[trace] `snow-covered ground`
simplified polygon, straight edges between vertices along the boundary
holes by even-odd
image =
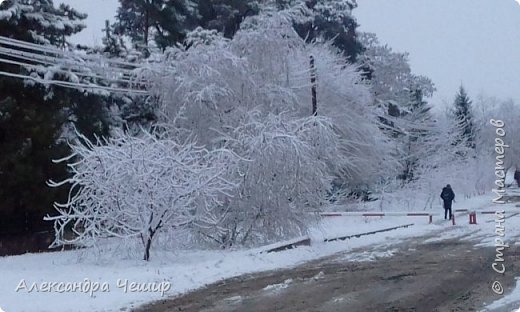
[[[520,286],[519,279],[517,276],[517,284],[515,289],[509,294],[505,296],[486,306],[486,309],[490,310],[494,310],[498,309],[502,310],[506,309],[503,307],[510,306],[515,305],[515,303],[518,308],[510,311],[512,311],[516,312],[520,311],[520,303],[519,305],[520,295]]]
[[[369,251],[345,256],[348,261],[368,261],[378,258],[391,256],[394,251],[392,245],[406,238],[421,236],[440,229],[447,229],[439,239],[469,235],[487,245],[494,244],[494,216],[478,216],[478,225],[468,225],[467,215],[459,215],[458,225],[454,227],[436,215],[433,224],[428,224],[428,217],[333,217],[324,219],[319,226],[309,233],[313,245],[275,253],[260,253],[263,248],[235,251],[205,251],[181,250],[174,252],[155,252],[150,262],[131,260],[103,262],[88,258],[79,261],[80,251],[71,251],[13,256],[0,258],[0,307],[7,312],[15,311],[123,311],[150,301],[161,299],[161,292],[168,296],[182,293],[222,279],[249,273],[294,266],[310,260],[359,247],[374,245]],[[415,226],[343,241],[324,243],[323,238],[349,235],[393,227],[411,223]],[[463,205],[470,209],[483,210],[495,209],[491,195],[460,202],[458,206]],[[506,219],[506,241],[520,234],[520,216]],[[507,300],[508,304],[519,299],[517,292],[513,292],[512,297]],[[503,205],[508,210],[515,209],[514,205]],[[75,286],[83,286],[85,291],[75,288],[63,291]],[[139,291],[132,291],[132,287],[144,287]],[[45,283],[63,283],[48,287]],[[86,289],[90,281],[91,290]],[[103,282],[106,292],[101,290]],[[94,291],[97,284],[101,288]]]
[[[91,260],[78,262],[79,251],[69,251],[54,253],[30,254],[0,258],[0,307],[7,311],[120,311],[120,309],[134,307],[145,302],[161,299],[160,289],[156,292],[125,292],[124,288],[117,287],[120,279],[120,286],[127,285],[125,281],[139,283],[157,282],[158,287],[165,281],[170,283],[171,287],[164,295],[175,295],[226,278],[248,273],[293,266],[306,261],[354,248],[377,243],[394,243],[401,239],[416,235],[422,235],[439,226],[429,225],[426,218],[407,220],[402,218],[390,219],[351,217],[325,219],[320,226],[309,233],[313,240],[313,245],[277,253],[260,253],[262,248],[240,251],[179,251],[172,253],[165,252],[153,254],[150,263],[129,260],[110,263],[101,263]],[[39,287],[45,282],[83,282],[86,278],[93,284],[106,282],[109,286],[109,292],[96,291],[92,295],[78,291],[62,293],[30,290],[31,284],[36,283]],[[395,231],[382,233],[344,241],[327,243],[314,243],[314,241],[323,241],[323,238],[360,233],[416,222],[416,226]],[[28,287],[15,291],[23,279]],[[374,256],[368,253],[365,258],[369,260]]]

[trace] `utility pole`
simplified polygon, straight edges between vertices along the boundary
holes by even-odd
[[[311,80],[311,84],[312,104],[312,114],[313,116],[317,116],[317,99],[316,82],[316,78],[317,74],[316,73],[315,60],[313,56],[311,54],[310,58],[310,62]]]

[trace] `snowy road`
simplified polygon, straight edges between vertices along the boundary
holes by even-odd
[[[350,311],[476,311],[500,297],[491,291],[490,286],[497,274],[490,268],[496,251],[489,247],[474,247],[475,241],[456,239],[428,242],[434,235],[416,240],[408,240],[393,247],[393,256],[382,258],[367,262],[352,262],[352,252],[339,254],[311,262],[294,268],[258,274],[248,275],[219,282],[181,297],[163,301],[141,308],[138,312],[179,311]],[[506,293],[512,290],[515,285],[514,276],[520,276],[520,266],[516,266],[515,262],[520,255],[520,247],[512,246],[505,256],[505,262],[509,264],[505,276],[501,277]],[[511,311],[512,309],[501,307],[500,311]],[[362,254],[367,248],[356,251]]]

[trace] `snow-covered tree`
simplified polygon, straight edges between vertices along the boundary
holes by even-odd
[[[506,152],[506,167],[508,162],[512,167],[514,167],[518,170],[520,170],[520,109],[519,104],[511,100],[508,100],[503,103],[499,109],[494,119],[499,119],[503,120],[505,124],[506,136],[504,142],[509,145],[509,147]]]
[[[410,92],[419,91],[423,97],[427,98],[431,97],[435,89],[433,84],[428,77],[413,74],[410,67],[407,53],[401,53],[393,51],[388,45],[382,45],[374,33],[361,33],[360,38],[365,50],[359,61],[368,72],[368,77],[370,81],[372,91],[378,104],[383,105],[390,103],[398,106],[409,102],[409,96]]]
[[[319,203],[322,199],[326,184],[317,184],[317,176],[330,182],[327,177],[333,177],[335,185],[345,190],[361,188],[381,179],[383,175],[394,173],[396,166],[391,156],[388,141],[379,128],[377,116],[370,105],[372,101],[369,90],[356,66],[349,64],[338,50],[328,43],[307,44],[292,28],[292,17],[274,13],[248,18],[231,40],[212,34],[187,36],[194,39],[189,49],[174,48],[168,51],[165,62],[150,80],[154,81],[154,94],[161,98],[163,121],[175,127],[194,133],[201,144],[211,149],[227,146],[248,161],[243,162],[241,192],[229,200],[227,216],[238,216],[228,219],[226,239],[274,239],[304,229],[303,210],[320,209]],[[317,116],[315,121],[304,121],[313,115],[313,86],[316,91]],[[279,192],[284,182],[291,196]],[[297,163],[292,166],[279,162],[283,160]],[[305,199],[306,205],[296,205],[299,199]],[[316,83],[311,83],[311,75],[315,75]],[[302,187],[306,184],[316,184],[312,187]],[[315,66],[310,66],[311,55]],[[234,227],[239,223],[240,233]],[[246,235],[249,229],[255,233]],[[279,216],[275,221],[271,215]]]
[[[102,238],[138,239],[142,242],[144,251],[144,260],[149,260],[152,242],[162,232],[167,232],[173,229],[199,226],[206,228],[220,223],[215,211],[222,203],[222,197],[230,195],[236,185],[225,177],[231,176],[228,171],[233,170],[236,157],[231,151],[221,149],[210,151],[196,145],[195,141],[189,139],[181,141],[165,138],[160,133],[150,133],[144,130],[139,137],[121,133],[103,142],[92,143],[85,136],[80,136],[80,141],[72,146],[73,155],[58,161],[67,162],[73,176],[58,183],[50,182],[51,187],[59,187],[66,184],[71,186],[68,202],[55,204],[59,215],[46,218],[55,222],[56,238],[52,246],[68,244],[83,246],[96,246]],[[68,235],[67,229],[72,229],[73,235]]]
[[[271,0],[265,2],[263,6],[272,7],[279,11],[283,14],[290,17],[296,30],[300,37],[308,42],[331,41],[333,45],[337,48],[348,61],[353,63],[357,60],[357,56],[362,52],[362,47],[357,37],[357,30],[358,24],[352,12],[357,6],[356,1],[348,0],[315,0],[311,1],[301,0]]]
[[[490,154],[493,158],[497,156],[495,150],[495,139],[497,138],[496,127],[490,124],[491,119],[503,122],[506,135],[502,138],[509,147],[505,149],[504,167],[508,170],[514,168],[520,169],[520,107],[512,100],[501,100],[496,98],[484,96],[480,96],[476,99],[474,107],[475,113],[475,118],[474,126],[478,129],[476,139],[476,149],[475,153],[478,155],[486,154]],[[493,162],[497,162],[495,158]]]
[[[8,0],[3,2],[0,8],[0,36],[4,36],[21,40],[45,44],[50,44],[62,47],[67,45],[66,39],[67,37],[80,31],[86,27],[82,21],[86,18],[86,14],[82,14],[65,4],[55,7],[52,0]]]
[[[204,144],[211,143],[219,133],[228,133],[246,120],[248,112],[256,109],[265,115],[285,112],[297,117],[312,116],[311,72],[308,57],[314,56],[317,79],[317,115],[331,118],[343,144],[341,157],[334,161],[341,170],[340,176],[349,181],[350,185],[367,183],[378,176],[380,160],[387,155],[386,141],[377,125],[377,117],[369,105],[371,98],[369,91],[356,67],[347,63],[337,51],[328,44],[306,44],[292,29],[290,20],[278,15],[253,17],[243,23],[242,28],[232,40],[216,40],[210,45],[193,47],[186,51],[172,50],[168,78],[161,77],[161,82],[156,85],[163,102],[165,115],[177,126],[195,131]]]
[[[436,115],[436,121],[429,134],[423,138],[428,139],[422,148],[427,152],[424,156],[418,159],[416,171],[418,178],[409,188],[415,188],[417,193],[429,194],[426,206],[431,207],[435,204],[440,205],[438,195],[439,190],[447,184],[451,184],[454,188],[459,197],[469,197],[486,193],[493,187],[494,178],[494,170],[489,170],[489,164],[494,163],[494,130],[489,124],[489,113],[475,119],[476,124],[480,129],[475,137],[475,149],[465,144],[453,144],[460,139],[460,128],[457,123],[453,122],[451,111]]]
[[[123,36],[119,34],[116,34],[114,30],[114,26],[110,24],[107,19],[105,22],[105,27],[103,30],[105,34],[102,39],[103,47],[103,53],[109,56],[116,57],[125,57],[127,54],[127,48],[124,41]]]
[[[409,102],[402,105],[402,110],[399,117],[395,119],[396,140],[400,143],[401,150],[398,154],[402,165],[402,171],[398,177],[406,183],[417,179],[417,168],[421,159],[426,159],[434,152],[431,148],[432,141],[435,141],[436,129],[436,125],[430,112],[431,108],[426,101],[424,101],[420,89],[409,93]]]
[[[230,138],[224,138],[233,149],[241,151],[247,160],[241,162],[238,178],[241,183],[234,197],[230,199],[226,217],[223,224],[226,231],[222,232],[219,241],[223,244],[228,244],[272,241],[305,233],[308,227],[316,217],[312,212],[319,211],[326,201],[326,197],[331,187],[332,178],[327,167],[325,150],[333,151],[338,144],[338,138],[329,119],[322,117],[310,117],[295,119],[283,114],[263,116],[257,112],[250,113],[248,122],[235,129]],[[317,144],[322,144],[324,148],[317,148]]]
[[[462,85],[459,90],[455,98],[454,105],[451,113],[454,124],[456,125],[458,136],[453,144],[458,145],[464,145],[470,148],[475,149],[475,142],[476,130],[474,126],[474,118],[472,108],[472,102],[466,92]]]
[[[359,61],[366,73],[381,123],[381,127],[394,144],[393,154],[400,161],[398,178],[405,183],[418,178],[418,172],[419,160],[430,155],[429,141],[435,140],[435,126],[433,117],[426,99],[432,96],[435,89],[433,84],[429,78],[413,74],[408,59],[408,54],[395,52],[389,46],[380,44],[375,34],[369,33],[362,33],[360,38],[365,50]]]

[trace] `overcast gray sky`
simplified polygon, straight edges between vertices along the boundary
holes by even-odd
[[[382,42],[387,43],[397,51],[408,51],[413,72],[430,77],[436,84],[438,91],[433,101],[440,104],[444,99],[451,103],[460,83],[464,84],[473,98],[481,93],[502,98],[512,98],[520,104],[520,5],[512,0],[358,0],[359,7],[353,12],[361,25],[360,30],[376,33]]]
[[[87,13],[88,17],[85,23],[88,27],[73,37],[73,41],[79,43],[90,45],[95,44],[101,44],[101,40],[103,36],[102,30],[107,19],[113,22],[118,6],[118,0],[54,0],[54,4],[65,3],[70,5],[81,13]]]
[[[413,72],[430,77],[439,89],[433,99],[433,103],[451,102],[461,82],[466,86],[470,95],[474,98],[480,93],[501,98],[512,98],[520,104],[520,5],[514,0],[358,0],[359,7],[353,12],[361,25],[360,30],[376,33],[382,42],[387,43],[397,51],[409,51]],[[90,14],[87,22],[88,28],[74,38],[74,41],[90,44],[100,44],[105,19],[113,19],[118,4],[118,0],[55,0],[61,2],[69,3],[78,10]]]

